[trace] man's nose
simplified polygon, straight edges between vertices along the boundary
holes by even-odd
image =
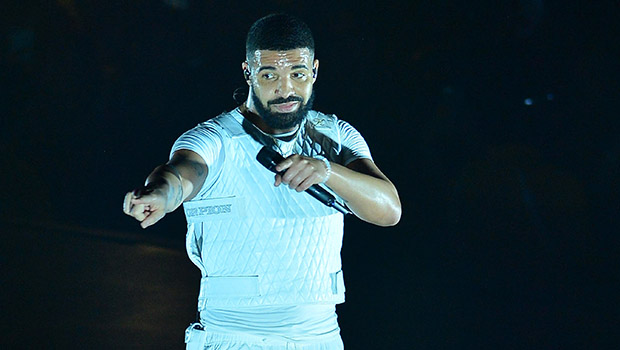
[[[278,80],[278,85],[277,85],[275,93],[280,97],[287,98],[292,95],[294,94],[294,90],[291,79],[287,77],[283,77]]]

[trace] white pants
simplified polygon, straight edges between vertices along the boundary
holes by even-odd
[[[344,350],[344,346],[342,341],[340,335],[335,336],[327,339],[321,339],[314,342],[290,342],[280,339],[272,339],[264,337],[259,337],[251,335],[237,334],[222,334],[207,332],[204,347],[200,350]]]

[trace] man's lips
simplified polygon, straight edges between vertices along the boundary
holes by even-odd
[[[278,104],[272,104],[273,107],[277,110],[284,113],[288,113],[293,111],[298,107],[299,103],[298,101],[292,101],[294,102],[290,102]]]

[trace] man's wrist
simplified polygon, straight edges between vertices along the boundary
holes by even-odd
[[[183,200],[183,186],[182,179],[179,172],[174,166],[168,164],[164,164],[164,169],[175,176],[176,180],[172,181],[177,183],[171,183],[171,181],[168,181],[169,188],[168,193],[168,198],[166,212],[172,212],[182,204]]]
[[[183,200],[183,187],[181,175],[174,166],[167,164],[163,164],[156,168],[147,180],[146,186],[153,188],[153,191],[159,191],[166,202],[164,208],[165,212],[172,212],[182,204]]]
[[[328,159],[323,156],[319,155],[318,155],[314,157],[314,158],[323,162],[325,166],[326,170],[326,174],[322,182],[320,183],[324,183],[327,182],[331,174],[331,165]]]

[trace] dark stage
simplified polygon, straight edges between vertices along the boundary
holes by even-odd
[[[94,349],[183,348],[184,328],[194,320],[200,273],[184,252],[185,218],[177,211],[146,231],[122,212],[123,195],[142,183],[152,169],[166,161],[175,138],[198,123],[236,107],[232,92],[245,85],[241,68],[246,32],[253,21],[271,12],[286,12],[303,18],[313,31],[320,68],[314,108],[350,122],[366,138],[376,163],[398,187],[404,214],[398,226],[383,229],[347,216],[342,254],[348,301],[337,308],[345,349],[609,349],[618,348],[619,300],[620,157],[618,4],[613,2],[524,0],[520,1],[294,2],[290,1],[238,2],[176,0],[154,1],[4,1],[0,7],[0,133],[2,188],[0,202],[0,281],[1,349],[60,348]]]

